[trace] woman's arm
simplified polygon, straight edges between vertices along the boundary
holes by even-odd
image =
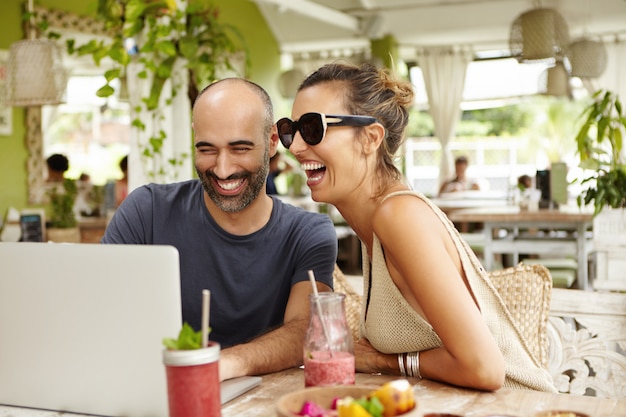
[[[385,201],[378,209],[373,220],[374,231],[383,246],[387,265],[394,282],[410,305],[431,324],[443,343],[443,347],[420,353],[420,371],[422,376],[456,385],[487,390],[499,389],[504,381],[504,359],[482,316],[465,279],[459,255],[445,227],[429,206],[423,201],[413,196],[396,196]],[[377,366],[392,366],[391,357],[387,356],[376,358]],[[358,366],[368,367],[364,363]]]

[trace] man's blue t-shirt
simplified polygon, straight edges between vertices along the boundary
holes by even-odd
[[[173,184],[152,184],[143,186],[131,192],[116,212],[106,230],[102,243],[171,245],[179,249],[183,319],[196,329],[200,329],[202,304],[202,289],[211,290],[210,315],[211,339],[226,347],[245,342],[282,324],[291,286],[300,281],[309,280],[308,270],[312,270],[317,280],[332,287],[332,275],[337,253],[337,240],[333,224],[328,216],[303,210],[284,203],[275,197],[271,216],[267,224],[255,233],[243,236],[231,235],[218,226],[207,210],[204,202],[202,185],[197,179]]]

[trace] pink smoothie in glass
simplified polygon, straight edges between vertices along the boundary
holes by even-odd
[[[218,417],[221,415],[220,394],[220,387],[218,373],[218,362],[208,364],[188,366],[171,366],[166,368],[167,372],[169,412],[169,417],[184,417],[195,416]]]
[[[305,387],[314,386],[353,385],[355,382],[355,360],[354,355],[348,352],[332,352],[332,357],[330,351],[315,351],[305,355],[304,360]]]
[[[209,347],[201,349],[164,351],[164,361],[166,369],[166,373],[169,409],[169,417],[189,417],[193,416],[212,417],[221,417],[220,385],[218,371],[220,345],[214,342],[210,342]]]

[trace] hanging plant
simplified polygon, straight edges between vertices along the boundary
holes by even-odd
[[[69,54],[90,55],[98,67],[105,59],[113,64],[104,71],[105,84],[96,92],[99,97],[107,98],[115,93],[115,80],[125,83],[130,64],[139,64],[138,78],[146,80],[150,87],[141,98],[141,102],[132,109],[135,116],[131,122],[132,127],[149,133],[149,138],[140,145],[142,157],[154,160],[161,158],[164,143],[167,139],[167,133],[160,127],[163,119],[163,104],[170,105],[173,97],[182,89],[192,104],[201,89],[215,80],[220,72],[234,70],[233,57],[245,55],[244,72],[249,68],[244,40],[234,26],[220,22],[218,9],[208,0],[190,0],[178,2],[174,0],[98,0],[97,16],[104,24],[109,37],[105,39],[92,39],[80,45],[75,39],[66,39],[66,48]],[[165,173],[165,164],[174,170],[190,155],[185,153],[162,163],[155,163],[149,175],[153,180]],[[163,97],[164,87],[169,80],[172,86],[172,97]],[[181,85],[180,69],[185,69],[188,76],[186,85]],[[49,37],[59,37],[54,33],[49,33]]]

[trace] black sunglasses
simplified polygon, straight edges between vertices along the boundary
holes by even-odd
[[[304,113],[297,122],[287,118],[282,118],[276,123],[279,137],[281,142],[285,148],[289,148],[293,141],[295,134],[299,131],[305,143],[309,145],[316,145],[320,143],[325,135],[327,127],[334,126],[351,126],[358,127],[367,126],[377,122],[376,118],[370,116],[352,115],[327,115],[320,113]],[[328,119],[336,119],[336,121],[332,121]]]

